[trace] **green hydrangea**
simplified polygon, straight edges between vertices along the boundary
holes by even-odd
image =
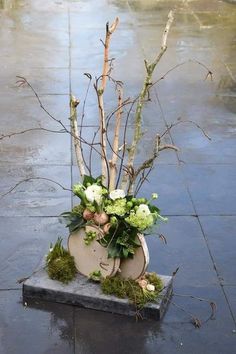
[[[72,208],[72,212],[77,214],[82,215],[85,208],[80,204],[78,205],[77,205]]]
[[[126,214],[127,210],[126,200],[125,198],[123,199],[117,199],[115,200],[110,204],[105,207],[105,210],[108,215],[114,214],[120,216],[124,216]]]
[[[150,214],[146,216],[141,217],[141,216],[136,214],[135,212],[131,212],[129,216],[125,218],[125,221],[134,227],[141,231],[143,231],[153,225],[155,221],[155,216],[152,214]]]

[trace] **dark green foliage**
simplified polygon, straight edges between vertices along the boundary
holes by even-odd
[[[145,279],[151,284],[155,286],[155,291],[149,291],[145,289],[141,288],[137,281],[130,279],[123,279],[117,276],[110,278],[105,278],[101,280],[101,288],[103,292],[108,295],[113,295],[119,298],[128,298],[138,309],[142,309],[148,302],[152,302],[157,300],[159,294],[163,287],[161,279],[157,275],[156,273],[147,273]]]
[[[86,224],[86,220],[83,219],[82,215],[76,212],[72,211],[70,212],[65,212],[61,214],[61,218],[62,216],[66,222],[66,227],[68,227],[70,232],[71,233],[75,231],[80,229],[81,228]]]
[[[101,184],[102,178],[102,176],[98,176],[97,178],[93,178],[92,176],[84,175],[83,184],[83,186],[87,187],[90,184],[94,184],[103,185]]]
[[[46,267],[48,274],[51,279],[60,281],[61,282],[66,284],[75,278],[76,273],[77,271],[75,266],[74,257],[72,257],[69,253],[62,245],[62,238],[58,238],[58,239],[51,251],[51,252],[48,253],[46,260]]]
[[[132,227],[123,220],[117,218],[118,220],[117,224],[112,226],[109,230],[108,234],[99,241],[98,241],[102,246],[107,247],[108,258],[132,258],[135,252],[136,248],[141,245],[136,242],[136,238],[138,231],[136,228]]]

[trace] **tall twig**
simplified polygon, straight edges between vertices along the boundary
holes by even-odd
[[[138,143],[139,143],[142,136],[141,126],[142,112],[145,100],[148,95],[150,86],[152,85],[152,76],[155,69],[157,65],[166,51],[167,49],[167,39],[172,23],[174,19],[173,11],[169,11],[168,18],[162,38],[162,42],[160,51],[152,63],[149,64],[145,59],[146,76],[144,80],[143,86],[138,100],[135,115],[135,128],[134,133],[133,140],[129,149],[128,164],[129,168],[133,167],[135,157]],[[124,175],[123,182],[126,183],[128,182],[128,174]]]
[[[107,21],[106,28],[106,33],[104,45],[104,53],[103,68],[101,82],[101,86],[98,88],[97,93],[99,111],[100,123],[100,135],[101,151],[101,155],[102,173],[103,183],[106,185],[108,177],[107,163],[106,142],[106,130],[105,117],[104,102],[103,97],[106,86],[107,78],[108,73],[109,75],[109,50],[111,35],[115,30],[119,22],[117,17],[110,27]]]
[[[81,178],[83,178],[85,174],[85,168],[83,160],[83,158],[81,150],[81,143],[79,135],[78,127],[77,122],[77,107],[79,103],[79,100],[75,98],[75,97],[71,95],[70,101],[71,119],[71,127],[75,152],[77,163],[80,172]]]
[[[118,90],[118,109],[116,112],[115,127],[114,131],[113,146],[113,153],[112,158],[109,162],[110,168],[110,178],[109,189],[111,192],[114,188],[115,190],[116,179],[117,165],[116,167],[118,157],[119,143],[120,128],[121,124],[122,112],[122,100],[123,96],[121,87]]]

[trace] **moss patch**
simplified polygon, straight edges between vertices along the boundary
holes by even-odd
[[[75,266],[74,257],[72,257],[69,253],[62,245],[62,238],[58,238],[58,239],[54,246],[50,246],[51,250],[48,254],[46,260],[46,266],[47,272],[50,278],[54,280],[57,280],[61,282],[66,284],[70,282],[70,281],[74,279],[77,271]]]
[[[143,280],[146,280],[148,284],[151,284],[155,286],[155,291],[150,291],[145,288],[142,288],[137,281],[130,279],[123,279],[117,276],[110,278],[105,278],[101,280],[101,288],[103,292],[108,295],[113,295],[119,298],[127,298],[139,309],[143,308],[147,303],[157,300],[158,296],[160,292],[163,287],[162,281],[161,280],[156,273],[147,273],[143,278]]]

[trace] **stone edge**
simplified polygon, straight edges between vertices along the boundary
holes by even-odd
[[[51,302],[61,303],[80,307],[90,309],[113,313],[130,316],[140,315],[141,318],[146,319],[160,320],[164,315],[170,300],[172,293],[173,276],[167,276],[159,275],[164,283],[164,287],[157,302],[146,305],[141,311],[137,312],[136,308],[125,299],[120,299],[113,296],[104,295],[103,297],[94,295],[94,292],[88,293],[78,292],[80,291],[72,292],[69,287],[65,286],[62,287],[59,282],[50,280],[52,286],[43,287],[42,285],[36,286],[38,276],[39,278],[41,272],[35,272],[23,285],[23,298],[25,302],[28,299],[34,299],[43,300]],[[91,283],[84,276],[79,275],[77,280],[80,282],[82,278],[83,283],[83,287],[85,287],[87,282]],[[98,284],[93,284],[93,287],[97,287],[98,292],[100,288]]]

